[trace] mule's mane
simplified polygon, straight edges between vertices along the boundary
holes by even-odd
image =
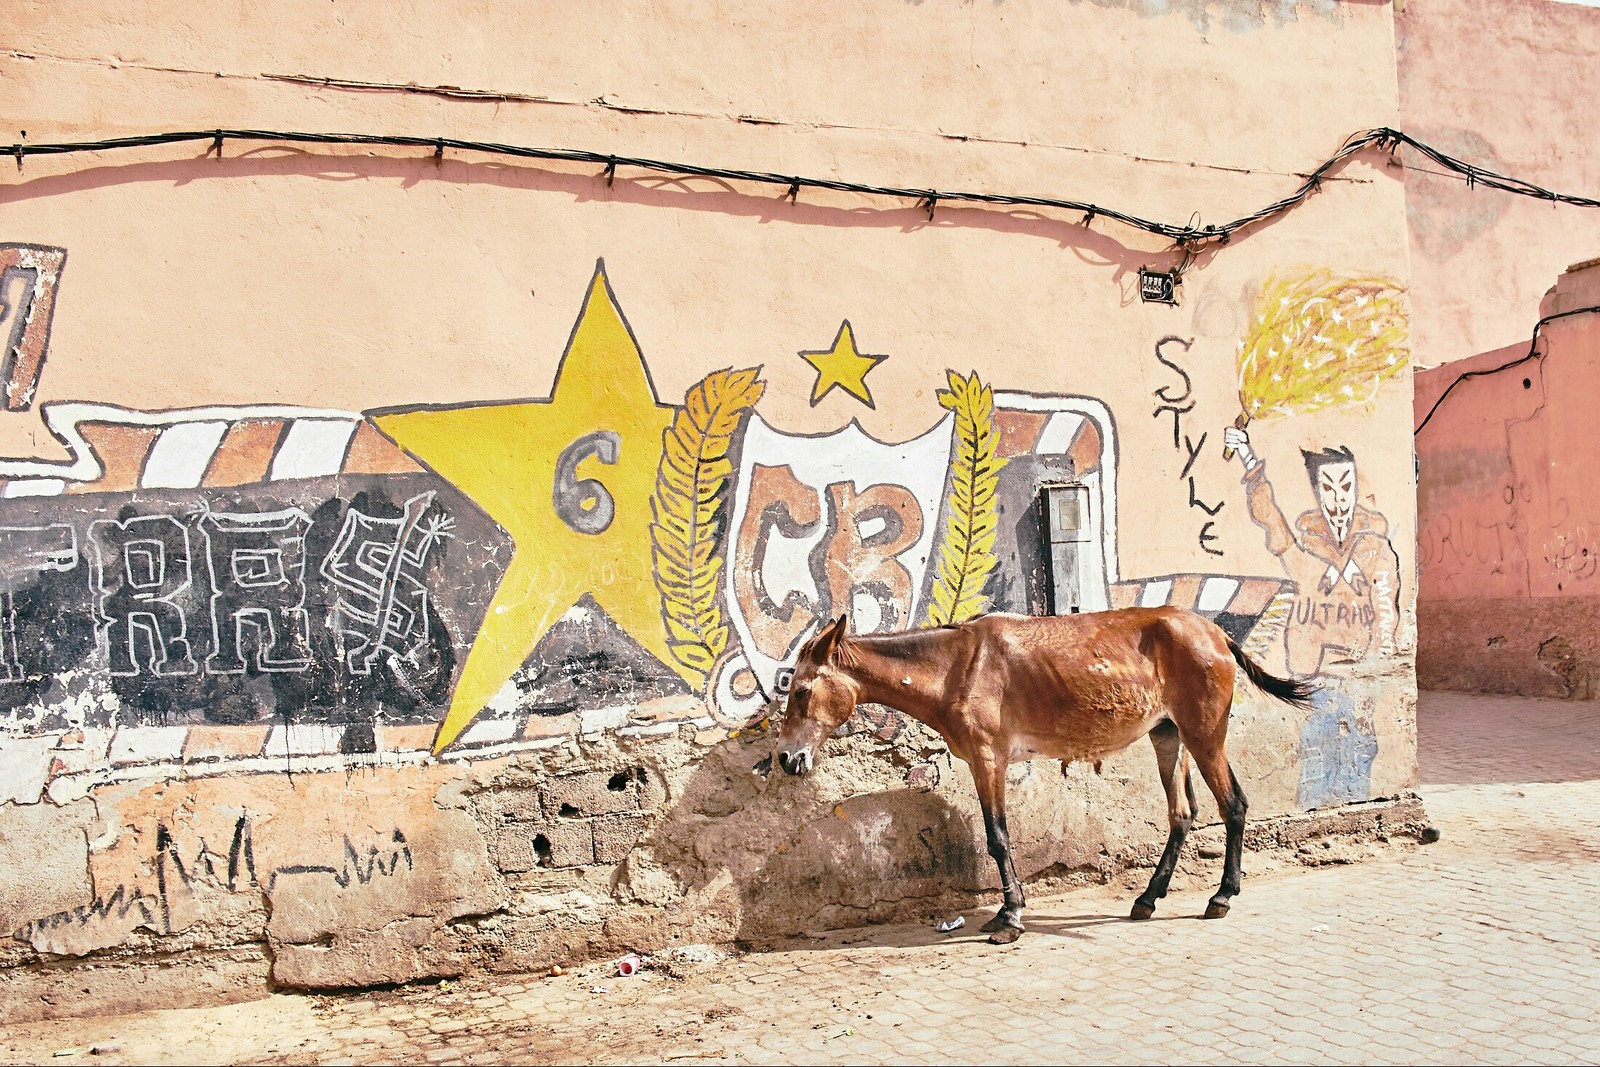
[[[884,658],[896,660],[913,660],[926,659],[935,654],[936,647],[942,643],[941,636],[955,627],[939,627],[911,630],[891,633],[849,636],[839,644],[836,657],[840,665],[848,667],[862,665],[862,652],[868,652]]]

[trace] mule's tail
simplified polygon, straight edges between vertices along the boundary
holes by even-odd
[[[1312,696],[1316,691],[1316,687],[1304,681],[1281,678],[1270,673],[1254,662],[1232,638],[1228,636],[1227,644],[1235,660],[1253,684],[1264,692],[1286,703],[1305,710],[1312,709]]]

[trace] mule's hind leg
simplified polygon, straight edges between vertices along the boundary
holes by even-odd
[[[1194,751],[1194,760],[1215,798],[1226,827],[1226,844],[1224,870],[1219,890],[1209,901],[1204,917],[1208,919],[1221,918],[1228,913],[1232,897],[1240,892],[1243,839],[1248,802],[1228,762],[1224,748],[1219,744],[1214,750],[1205,752]]]
[[[1015,941],[1024,931],[1022,914],[1025,903],[1021,880],[1017,876],[1012,858],[1005,809],[1005,779],[1006,767],[1004,763],[985,765],[973,763],[972,768],[985,823],[988,851],[998,866],[1004,900],[1001,910],[980,930],[991,935],[989,939],[992,943],[1003,944]]]
[[[1149,735],[1156,752],[1161,779],[1167,797],[1170,832],[1167,843],[1146,890],[1136,900],[1129,917],[1135,920],[1149,919],[1154,913],[1158,899],[1165,897],[1182,849],[1194,822],[1195,796],[1189,769],[1189,757],[1182,747],[1177,727],[1169,720],[1156,725]]]

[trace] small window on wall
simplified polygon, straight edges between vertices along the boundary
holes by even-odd
[[[1044,523],[1047,596],[1049,613],[1054,615],[1075,614],[1085,610],[1086,579],[1094,548],[1089,488],[1081,484],[1046,485],[1039,491]]]

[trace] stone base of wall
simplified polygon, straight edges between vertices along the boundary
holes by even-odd
[[[475,971],[527,971],[630,951],[654,951],[699,939],[755,949],[778,944],[807,924],[838,927],[866,921],[915,921],[999,904],[986,858],[961,842],[968,834],[956,832],[951,841],[934,834],[943,856],[926,863],[928,879],[914,899],[875,900],[840,897],[832,904],[800,899],[770,922],[753,921],[748,908],[742,922],[717,900],[726,895],[758,900],[764,880],[782,883],[765,888],[792,892],[794,883],[769,871],[737,887],[725,875],[693,893],[706,908],[701,922],[664,923],[654,907],[640,907],[641,884],[633,887],[634,907],[600,908],[584,922],[572,921],[586,894],[547,885],[493,915],[464,917],[450,924],[457,946],[446,967],[418,973],[423,977],[442,977]],[[273,987],[322,984],[285,981],[269,944],[251,943],[224,950],[198,948],[154,955],[144,946],[0,968],[0,1018],[17,1021],[243,1001],[263,996]],[[1396,797],[1252,820],[1247,830],[1246,869],[1260,871],[1296,864],[1317,866],[1369,858],[1384,848],[1414,846],[1428,825],[1421,799],[1410,793]],[[1141,888],[1160,851],[1159,835],[1076,862],[1061,857],[1026,878],[1034,894],[1116,881]],[[848,824],[916,798],[921,789],[853,799],[835,807],[818,832],[826,837],[861,832]],[[1208,882],[1219,876],[1223,828],[1217,823],[1196,829],[1181,871]],[[514,800],[516,785],[501,778],[495,792]],[[911,851],[925,850],[928,835],[919,835]],[[797,841],[779,854],[810,851]],[[556,921],[546,908],[569,912]],[[874,879],[859,887],[870,896]]]
[[[1600,699],[1600,597],[1420,600],[1417,606],[1419,639],[1416,678],[1420,689],[1593,700]]]

